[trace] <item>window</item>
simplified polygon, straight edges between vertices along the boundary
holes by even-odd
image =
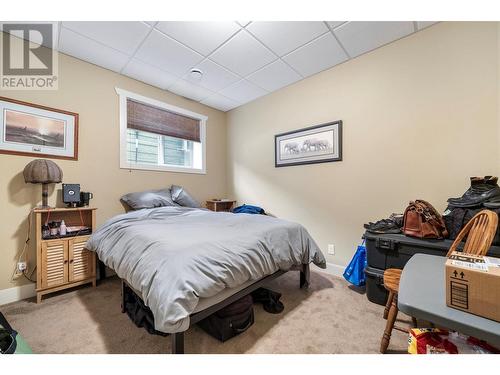
[[[205,173],[205,124],[208,117],[116,88],[117,92],[120,96],[121,161],[120,166],[127,169],[164,170],[168,171],[194,173]]]

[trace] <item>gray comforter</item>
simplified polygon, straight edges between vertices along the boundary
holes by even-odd
[[[246,214],[218,213],[206,210],[181,207],[162,207],[136,211],[116,216],[105,223],[91,236],[86,247],[98,254],[100,260],[115,271],[119,277],[128,281],[132,287],[141,293],[144,301],[154,314],[156,330],[168,333],[185,331],[189,326],[189,316],[195,309],[200,298],[212,297],[224,289],[237,287],[250,280],[257,280],[278,270],[288,270],[293,267],[312,262],[322,268],[326,267],[325,259],[321,251],[302,225],[267,216]]]

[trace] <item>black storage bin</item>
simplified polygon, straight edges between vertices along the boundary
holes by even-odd
[[[385,305],[388,297],[388,293],[383,284],[383,276],[384,270],[368,266],[365,270],[366,280],[366,294],[369,301],[381,305]]]
[[[364,237],[366,241],[366,249],[368,266],[384,270],[390,268],[397,268],[402,269],[407,262],[414,254],[419,253],[441,256],[445,256],[454,241],[448,240],[443,240],[421,239],[411,237],[400,234],[373,234],[365,231]],[[500,257],[500,246],[492,246],[487,255],[494,257]]]
[[[414,254],[420,253],[445,257],[453,242],[452,240],[442,240],[420,239],[407,236],[400,234],[374,234],[369,232],[365,232],[364,237],[366,241],[367,267],[365,270],[366,277],[366,291],[368,299],[372,302],[379,304],[384,305],[387,299],[388,294],[383,285],[383,273],[385,269],[394,268],[403,269],[405,265]],[[492,246],[487,255],[500,258],[500,246]]]

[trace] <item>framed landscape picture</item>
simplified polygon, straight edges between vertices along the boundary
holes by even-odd
[[[74,160],[78,160],[78,114],[7,98],[0,96],[0,153],[19,155],[35,156]]]
[[[342,160],[342,121],[337,121],[279,134],[275,136],[275,166],[278,167],[340,161]]]

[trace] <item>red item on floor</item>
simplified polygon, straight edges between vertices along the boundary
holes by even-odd
[[[411,329],[409,339],[408,353],[413,354],[490,354],[488,353],[496,354],[500,353],[500,351],[484,341],[479,340],[473,337],[463,335],[455,332],[434,328],[425,328],[421,329]]]

